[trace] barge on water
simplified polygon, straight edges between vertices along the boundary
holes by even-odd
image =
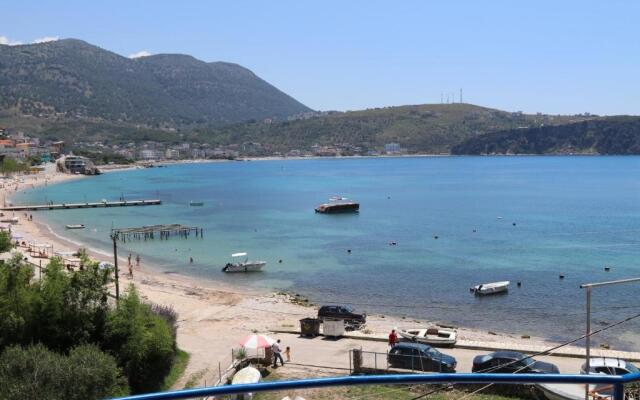
[[[350,213],[359,211],[359,203],[345,199],[347,198],[331,198],[330,202],[322,204],[315,208],[315,213]]]

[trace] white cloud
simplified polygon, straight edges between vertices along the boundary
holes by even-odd
[[[151,56],[151,53],[145,50],[143,50],[129,55],[128,57],[132,59],[143,57]]]
[[[8,38],[5,36],[0,36],[0,45],[7,45],[12,46],[24,44],[22,42],[18,41],[12,41]]]
[[[44,37],[35,39],[33,42],[34,44],[41,43],[51,42],[59,40],[59,37],[57,36],[46,36]]]

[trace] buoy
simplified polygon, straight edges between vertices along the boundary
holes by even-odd
[[[609,270],[610,272],[610,267],[606,266],[605,265],[604,270],[608,272]]]
[[[394,246],[398,244],[394,241],[393,241],[389,243],[390,246]]]
[[[476,233],[476,229],[473,229],[473,233]]]
[[[560,279],[564,279],[565,275],[564,274],[560,274],[559,277]]]
[[[278,259],[280,260],[277,262],[282,263],[282,259]]]
[[[348,249],[347,252],[350,253],[351,253],[351,249]]]
[[[434,239],[438,239],[438,236],[436,235],[434,235]]]
[[[521,281],[518,281],[517,283],[517,287],[521,287],[522,285]]]

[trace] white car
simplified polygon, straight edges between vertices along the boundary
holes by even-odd
[[[592,374],[621,375],[625,375],[629,373],[639,373],[640,369],[624,359],[608,358],[600,357],[602,358],[590,358],[590,364],[589,373]],[[581,374],[586,374],[586,363],[581,366]]]

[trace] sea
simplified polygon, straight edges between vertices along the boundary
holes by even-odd
[[[173,272],[239,286],[299,293],[317,304],[343,303],[370,314],[392,314],[404,316],[409,326],[412,319],[426,319],[452,325],[522,335],[540,336],[555,340],[569,340],[585,333],[586,313],[584,284],[640,276],[640,157],[591,156],[504,156],[500,157],[428,157],[307,159],[181,164],[108,173],[99,176],[33,189],[14,197],[14,203],[60,203],[128,199],[162,199],[161,206],[86,209],[36,212],[34,218],[45,221],[64,237],[107,252],[111,251],[110,229],[176,223],[204,228],[204,238],[134,241],[119,244],[120,254],[140,255],[143,264],[152,264],[161,272]],[[592,319],[595,330],[640,313],[640,283],[593,288]],[[595,335],[594,345],[605,342],[622,349],[637,350],[640,345],[640,317]],[[251,259],[267,260],[265,271],[252,274],[225,274],[220,270],[235,252],[248,252]],[[360,213],[335,215],[317,214],[313,209],[333,196],[342,196],[360,203]],[[468,289],[475,284],[510,280],[509,294],[477,297]],[[85,224],[85,230],[64,230],[65,224]],[[203,207],[190,206],[190,201],[203,202]]]

